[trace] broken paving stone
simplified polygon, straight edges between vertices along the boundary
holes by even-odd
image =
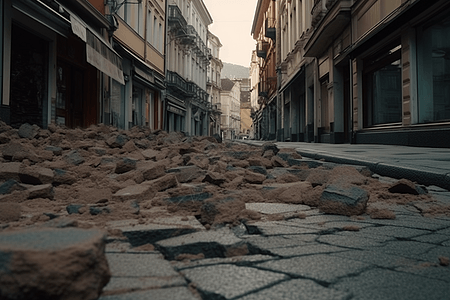
[[[415,184],[411,181],[406,179],[402,179],[391,185],[388,189],[389,192],[393,193],[410,194],[415,195],[426,194],[427,190]]]
[[[193,166],[185,166],[174,168],[172,168],[165,171],[168,173],[174,173],[179,183],[185,183],[190,182],[197,179],[202,178],[206,175],[206,171],[202,169],[197,166],[191,165]]]
[[[104,252],[105,244],[105,236],[103,232],[98,230],[86,230],[74,228],[57,229],[51,228],[43,228],[30,230],[20,230],[0,233],[0,289],[2,293],[2,299],[70,299],[74,300],[91,299],[97,299],[100,295],[103,288],[108,282],[110,278],[110,273]]]
[[[33,166],[34,167],[23,166],[22,168],[21,166],[19,173],[19,177],[21,182],[27,184],[31,184],[35,185],[46,184],[52,183],[54,179],[54,172],[50,169],[41,167]]]
[[[79,165],[85,162],[85,160],[80,154],[77,150],[73,150],[63,156],[63,160],[67,163],[73,165]]]
[[[97,147],[91,147],[90,150],[94,152],[96,154],[100,156],[106,155],[106,151],[107,152],[105,148]]]
[[[46,152],[47,151],[51,151],[54,155],[60,156],[58,155],[62,155],[62,153],[63,149],[60,147],[52,146],[49,146],[45,147]]]
[[[33,162],[35,162],[39,161],[39,159],[35,152],[31,149],[29,145],[25,145],[15,141],[11,142],[7,146],[2,149],[2,154],[4,159],[10,161],[22,161],[25,159],[27,159]]]
[[[54,196],[54,190],[52,184],[45,184],[43,185],[39,185],[29,186],[27,190],[29,194],[27,199],[44,198],[50,199],[52,200]]]
[[[226,179],[222,174],[214,172],[208,172],[202,182],[208,182],[215,185],[219,186],[226,182]]]
[[[189,202],[201,202],[205,200],[210,198],[213,195],[209,193],[204,192],[206,193],[200,193],[187,195],[183,196],[179,196],[167,198],[165,200],[169,202],[177,204]]]
[[[260,174],[267,175],[267,169],[263,166],[251,166],[247,168],[249,170],[253,172],[259,173]]]
[[[336,214],[349,216],[354,215],[359,215],[364,213],[366,209],[369,196],[368,192],[358,187],[354,186],[347,187],[340,185],[328,185],[323,192],[319,202],[319,209],[326,213]]]
[[[19,191],[26,190],[26,187],[25,187],[18,182],[12,179],[10,179],[0,185],[0,195],[3,195],[12,193],[14,191]]]
[[[249,183],[254,184],[261,184],[265,179],[266,181],[266,176],[262,174],[257,173],[250,171],[247,170],[245,173],[244,180]]]
[[[152,180],[161,177],[166,174],[165,173],[165,167],[163,164],[159,164],[154,162],[145,162],[137,165],[137,170],[142,173],[144,180]]]
[[[109,207],[101,206],[90,206],[89,208],[89,212],[91,215],[108,214],[112,211],[111,210]]]
[[[66,205],[66,210],[68,213],[69,214],[81,214],[80,209],[85,206],[84,205],[78,204],[71,204],[67,206]]]
[[[137,247],[148,244],[154,244],[158,241],[166,239],[169,237],[174,237],[199,231],[205,229],[194,216],[188,216],[184,222],[180,217],[155,218],[151,220],[151,223],[145,224],[138,224],[138,220],[111,221],[106,225],[111,229],[119,229],[133,247]]]
[[[275,143],[269,142],[265,142],[262,146],[262,150],[261,155],[263,155],[267,152],[265,151],[272,151],[273,153],[273,155],[277,155],[279,151],[280,151],[278,147]]]
[[[54,169],[53,173],[54,173],[53,185],[59,185],[63,184],[70,185],[74,184],[77,180],[72,172],[66,170],[60,169]]]
[[[148,200],[152,199],[155,195],[156,193],[152,186],[150,185],[144,184],[140,184],[138,185],[133,185],[127,186],[127,187],[116,192],[112,197],[113,200],[123,201],[130,200],[134,200],[139,201],[144,200]]]
[[[114,148],[120,148],[124,146],[128,141],[128,138],[124,135],[118,134],[120,135],[110,137],[110,138],[106,140],[106,143],[109,147]]]
[[[218,230],[202,231],[192,233],[158,241],[155,246],[164,254],[166,259],[173,260],[181,254],[195,254],[204,253],[205,258],[222,257],[226,257],[227,252],[247,245],[240,239],[237,238],[231,230],[227,228],[223,228]]]
[[[198,291],[202,296],[203,299],[236,299],[253,291],[263,290],[277,283],[288,279],[288,275],[244,266],[237,266],[229,264],[219,264],[219,265],[199,267],[190,269],[183,270],[182,272],[189,281],[194,283]],[[281,299],[276,297],[273,299]]]
[[[132,170],[135,170],[137,161],[133,159],[127,158],[121,158],[116,164],[115,173],[118,174],[122,174]]]
[[[275,167],[281,167],[285,168],[289,167],[289,164],[284,160],[281,157],[277,156],[273,156],[271,159],[272,165]]]
[[[287,213],[291,213],[301,211],[308,211],[312,209],[309,206],[305,205],[290,204],[276,203],[246,203],[245,206],[246,209],[256,211],[263,214],[272,214]]]
[[[145,185],[149,185],[154,191],[159,192],[172,188],[177,187],[178,185],[177,177],[173,174],[168,174],[164,176],[151,181],[147,181],[142,184]]]

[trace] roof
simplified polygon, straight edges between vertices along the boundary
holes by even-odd
[[[221,84],[222,90],[227,91],[231,91],[235,84],[236,83],[231,80],[227,78],[223,78],[225,79],[221,79]]]

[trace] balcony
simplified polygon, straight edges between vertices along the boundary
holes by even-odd
[[[185,97],[189,95],[188,86],[188,84],[185,79],[178,74],[178,73],[170,71],[167,71],[166,82],[168,88],[172,93],[176,95]]]
[[[187,22],[183,16],[181,11],[179,7],[175,5],[169,5],[168,22],[169,27],[171,31],[175,31],[175,32],[186,28],[187,24]]]
[[[206,103],[208,99],[209,94],[204,90],[196,84],[193,82],[188,82],[187,85],[187,91],[189,95],[192,99],[197,101],[201,103]]]
[[[306,44],[304,48],[305,50],[305,57],[318,57],[325,51],[342,31],[350,24],[351,18],[351,9],[353,0],[315,0],[315,4],[312,11],[313,19],[312,23],[315,29],[311,37]]]
[[[266,59],[268,50],[270,45],[269,44],[267,41],[258,41],[256,51],[257,56],[261,58]]]
[[[274,18],[267,18],[265,21],[265,37],[267,37],[273,40],[274,42],[276,39],[276,19]]]

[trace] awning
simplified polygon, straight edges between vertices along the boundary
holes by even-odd
[[[104,37],[98,34],[93,28],[88,25],[79,17],[74,13],[59,3],[58,3],[70,16],[72,32],[83,40],[86,44],[86,58],[87,62],[95,67],[100,71],[104,73],[123,85],[125,84],[122,65],[122,58],[114,50],[105,39]]]

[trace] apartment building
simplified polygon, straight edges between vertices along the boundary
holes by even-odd
[[[251,55],[250,72],[250,103],[252,111],[251,112],[252,123],[251,128],[251,134],[250,138],[255,139],[260,139],[261,111],[262,105],[258,103],[259,95],[258,97],[259,73],[260,59],[256,54],[256,50],[253,50]]]
[[[221,106],[221,137],[224,139],[235,139],[240,131],[240,101],[241,85],[240,80],[233,80],[226,78],[220,80],[221,82],[222,90],[220,94]]]
[[[212,18],[202,0],[168,0],[168,9],[167,48],[166,57],[167,63],[166,76],[165,115],[166,113],[165,129],[169,131],[182,131],[190,135],[209,135],[209,122],[212,106],[208,100],[207,87],[207,72],[211,57],[207,44],[208,36],[208,27],[212,22]]]
[[[165,89],[165,34],[166,12],[166,0],[127,1],[121,0],[106,0],[106,10],[113,27],[112,38],[115,50],[122,56],[122,64],[125,84],[112,80],[111,85],[111,91],[108,96],[104,98],[105,123],[124,129],[128,129],[134,126],[145,126],[154,129],[163,129],[163,102],[162,94]]]
[[[114,79],[119,85],[125,84],[121,56],[114,50],[109,37],[111,30],[111,21],[107,18],[103,1],[67,0],[26,1],[20,0],[3,0],[0,6],[0,39],[2,43],[0,50],[0,86],[1,92],[0,119],[16,128],[25,123],[35,124],[45,128],[52,123],[61,124],[70,127],[84,127],[104,121],[104,99],[108,98],[111,92],[109,82]]]
[[[242,78],[240,81],[241,85],[240,90],[240,131],[239,135],[243,138],[248,138],[254,134],[251,134],[252,128],[252,120],[251,116],[252,110],[251,104],[250,89],[251,82],[250,78]]]
[[[278,21],[276,31],[277,50],[279,49],[277,98],[279,104],[275,109],[280,117],[276,124],[276,139],[282,141],[298,141],[332,143],[365,143],[439,147],[449,147],[450,118],[449,59],[450,5],[449,1],[401,0],[278,0]],[[273,130],[260,126],[259,138],[273,139]],[[264,125],[264,105],[254,117],[255,126]],[[257,7],[258,12],[265,1],[259,1]]]
[[[277,129],[281,127],[277,123],[281,122],[281,118],[277,116],[277,110],[280,105],[277,91],[278,91],[277,67],[279,63],[277,60],[277,54],[280,50],[278,44],[276,43],[277,33],[278,12],[277,1],[267,0],[258,0],[252,25],[251,34],[256,42],[256,55],[259,59],[257,63],[259,64],[258,101],[260,108],[254,115],[254,126],[260,128],[258,131],[259,136],[256,138],[269,139],[275,139],[277,134]]]
[[[211,57],[210,65],[208,66],[207,85],[207,92],[209,95],[209,101],[211,105],[210,124],[209,135],[220,134],[220,127],[221,105],[220,97],[221,85],[221,72],[223,67],[223,63],[220,59],[220,49],[222,45],[219,38],[210,32],[208,32],[208,48],[210,49]]]

